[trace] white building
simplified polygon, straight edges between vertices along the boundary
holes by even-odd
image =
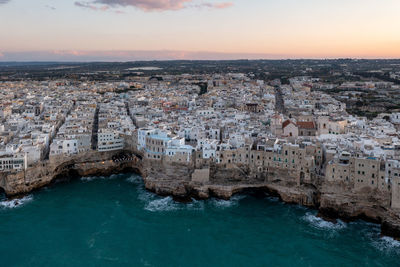
[[[124,139],[120,137],[118,133],[117,134],[114,130],[106,129],[101,129],[98,134],[98,151],[108,151],[119,150],[124,148]]]
[[[187,162],[190,162],[192,156],[193,148],[192,146],[188,145],[182,145],[180,146],[173,146],[166,148],[166,150],[165,154],[170,157],[176,157],[182,159],[183,159]]]
[[[55,139],[50,146],[50,156],[65,155],[73,155],[78,153],[78,143],[77,139]]]
[[[391,122],[396,124],[400,124],[400,113],[392,113],[390,117]]]
[[[0,156],[0,171],[17,171],[26,170],[27,168],[27,157],[26,153],[17,153],[13,155],[6,155]]]
[[[155,129],[141,128],[139,129],[138,130],[138,136],[137,149],[140,150],[144,149],[146,146],[146,136],[147,136],[155,132]]]

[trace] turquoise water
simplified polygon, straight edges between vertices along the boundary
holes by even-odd
[[[379,233],[379,226],[362,222],[331,224],[315,217],[316,212],[299,206],[283,204],[273,198],[238,195],[229,201],[217,200],[197,201],[187,204],[176,203],[170,197],[159,197],[145,191],[139,176],[130,174],[122,174],[109,177],[84,178],[61,184],[34,193],[18,201],[0,201],[0,252],[1,266],[339,266],[400,266],[400,243],[388,238],[380,238]]]

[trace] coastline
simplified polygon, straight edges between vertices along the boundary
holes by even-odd
[[[392,237],[400,241],[400,219],[398,213],[384,206],[387,201],[383,196],[376,195],[371,198],[371,191],[357,196],[350,192],[344,193],[338,189],[341,185],[322,183],[297,185],[289,177],[278,179],[271,177],[257,179],[246,173],[240,175],[244,176],[232,178],[232,169],[214,165],[210,181],[205,184],[191,179],[195,167],[190,164],[179,164],[167,162],[156,162],[145,159],[141,159],[139,154],[130,162],[115,162],[110,159],[122,151],[117,151],[112,153],[98,152],[93,152],[63,161],[59,163],[48,161],[32,168],[23,173],[1,176],[0,185],[5,191],[7,198],[12,199],[18,198],[49,185],[53,185],[60,181],[68,180],[74,177],[105,176],[126,172],[133,172],[141,175],[146,190],[162,196],[171,196],[175,201],[186,202],[192,199],[202,200],[213,198],[228,200],[237,194],[266,193],[271,196],[277,197],[284,203],[301,205],[318,211],[318,217],[328,221],[336,223],[337,218],[344,221],[354,221],[360,219],[381,225],[381,235]]]

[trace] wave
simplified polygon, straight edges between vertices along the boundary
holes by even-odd
[[[379,238],[372,241],[373,246],[377,248],[379,250],[386,253],[391,253],[395,252],[398,254],[400,254],[400,241],[398,241],[390,237],[384,236],[383,237],[379,237]]]
[[[347,224],[344,222],[340,220],[337,220],[337,223],[335,223],[323,220],[324,219],[320,218],[309,212],[307,212],[302,218],[304,219],[303,220],[309,223],[314,227],[320,229],[328,229],[337,230],[342,229],[347,227]]]
[[[115,179],[120,177],[124,175],[122,174],[112,174],[112,175],[107,178],[110,179]]]
[[[148,191],[144,188],[144,187],[140,186],[137,189],[138,195],[137,193],[137,198],[141,201],[147,203],[156,199],[157,196],[155,194]]]
[[[145,205],[145,210],[152,211],[152,212],[161,211],[173,211],[178,209],[178,204],[171,198],[173,197],[164,197],[166,198],[156,199],[149,202]]]
[[[29,195],[19,199],[6,200],[0,201],[0,207],[4,209],[10,209],[20,207],[33,200],[33,196],[31,195]]]
[[[212,199],[211,202],[215,207],[222,208],[226,208],[236,206],[239,204],[239,201],[247,197],[244,195],[235,195],[228,200],[218,199]]]
[[[191,202],[187,203],[181,203],[174,201],[172,197],[168,196],[168,197],[154,199],[155,198],[150,196],[150,197],[146,194],[144,194],[139,197],[142,201],[148,202],[145,205],[144,209],[148,211],[155,212],[166,211],[187,210],[191,211],[202,210],[204,209],[204,201],[199,201],[194,199],[193,198]],[[153,199],[149,199],[149,198],[153,198]]]
[[[189,210],[204,210],[204,201],[200,200],[201,201],[193,199],[192,198],[192,202],[184,204],[181,205],[185,205],[185,207]]]
[[[367,226],[368,228],[372,228],[378,231],[379,233],[380,229],[380,226],[381,228],[380,224],[375,223],[371,222],[369,222],[362,220],[355,220],[357,221],[353,221],[349,222],[349,224],[359,226],[363,226],[363,227]]]
[[[233,202],[235,201],[230,200],[214,199],[213,198],[212,203],[213,205],[219,208],[226,208],[231,207],[237,204],[237,203]]]
[[[141,184],[142,182],[142,181],[141,177],[136,175],[133,175],[129,177],[125,180],[128,182],[134,184]]]
[[[266,197],[267,200],[273,202],[279,202],[280,201],[279,197],[275,197],[270,196]]]
[[[103,176],[89,176],[87,177],[81,177],[81,181],[88,182],[96,180],[98,180],[102,179],[103,180],[107,178]]]
[[[144,203],[144,209],[148,211],[155,212],[167,211],[186,210],[193,211],[200,210],[204,210],[204,201],[199,200],[191,199],[191,202],[185,203],[178,202],[174,200],[171,196],[165,197],[161,197],[157,195],[146,190],[142,185],[137,188],[137,196],[140,201]]]
[[[80,177],[81,181],[88,182],[96,180],[110,180],[118,178],[122,176],[124,176],[124,174],[113,174],[109,176],[96,176]]]

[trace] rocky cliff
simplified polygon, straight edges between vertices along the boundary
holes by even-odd
[[[102,152],[92,151],[78,156],[70,157],[59,157],[51,160],[40,162],[24,171],[13,173],[0,173],[0,186],[8,197],[11,197],[25,194],[60,180],[68,179],[74,176],[111,175],[111,174],[129,170],[141,173],[142,169],[142,162],[136,157],[132,161],[116,162],[112,159],[125,152]]]
[[[151,161],[146,168],[147,172],[143,177],[146,188],[151,191],[161,195],[170,195],[178,199],[187,200],[191,198],[206,199],[212,197],[227,199],[238,193],[253,191],[261,191],[277,197],[287,203],[299,204],[319,210],[319,215],[327,220],[334,221],[338,218],[348,221],[360,219],[382,224],[382,234],[400,239],[400,210],[390,209],[390,195],[377,190],[373,191],[365,189],[356,191],[344,183],[332,184],[320,178],[306,183],[298,183],[296,177],[285,171],[277,171],[273,173],[265,174],[254,172],[247,167],[234,165],[226,166],[220,166],[214,165],[210,166],[210,174],[209,181],[201,183],[192,181],[193,166],[182,164],[174,164],[158,161]]]
[[[318,209],[320,216],[329,220],[340,218],[347,220],[362,219],[382,224],[382,234],[400,238],[400,211],[390,208],[390,195],[377,191],[362,190],[355,191],[347,185],[339,183],[333,184],[326,181],[322,177],[306,182],[300,182],[294,174],[287,171],[279,170],[268,173],[258,173],[247,166],[233,165],[221,165],[211,164],[206,172],[209,177],[201,182],[191,178],[195,168],[193,164],[178,163],[156,160],[141,159],[140,155],[134,156],[130,161],[116,161],[112,159],[125,152],[92,152],[70,158],[60,158],[40,163],[23,172],[4,174],[0,174],[0,185],[9,197],[26,193],[67,177],[76,176],[108,175],[128,170],[142,174],[145,188],[157,194],[172,196],[176,199],[188,201],[192,198],[205,199],[212,197],[227,199],[231,198],[234,194],[258,191],[279,197],[283,202],[298,204]]]

